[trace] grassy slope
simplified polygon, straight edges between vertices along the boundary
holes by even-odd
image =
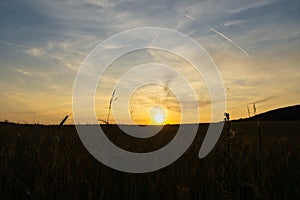
[[[293,105],[295,106],[290,106],[276,109],[268,111],[264,113],[259,114],[255,116],[249,117],[251,118],[242,119],[239,121],[251,121],[256,119],[257,118],[261,121],[293,121],[300,120],[300,105]]]

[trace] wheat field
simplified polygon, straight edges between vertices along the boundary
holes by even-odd
[[[65,126],[57,131],[57,126],[23,125],[4,123],[0,123],[0,199],[300,199],[300,131],[299,121],[281,122],[264,122],[260,123],[261,141],[261,148],[257,142],[257,125],[253,122],[232,122],[230,128],[234,134],[229,136],[225,128],[216,146],[208,156],[202,159],[197,157],[208,124],[201,124],[195,140],[188,150],[174,163],[158,171],[141,174],[133,174],[117,171],[104,165],[91,156],[80,141],[74,126]],[[103,129],[109,138],[116,144],[127,150],[138,152],[152,151],[160,148],[169,142],[176,133],[178,126],[167,125],[154,137],[147,140],[143,139],[132,139],[125,135],[115,125],[102,125]]]

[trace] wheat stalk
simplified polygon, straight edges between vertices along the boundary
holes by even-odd
[[[68,117],[68,115],[66,115],[62,121],[60,123],[58,127],[58,130],[60,130],[64,124]]]
[[[115,99],[115,95],[116,89],[114,89],[109,102],[108,114],[106,122],[106,124],[109,124],[109,120],[112,104],[113,102],[119,98],[117,96]]]

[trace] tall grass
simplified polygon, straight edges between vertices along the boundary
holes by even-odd
[[[200,125],[198,133],[194,142],[184,155],[171,165],[158,171],[144,174],[128,174],[111,169],[100,163],[91,156],[83,146],[76,132],[75,127],[66,125],[57,133],[57,126],[0,124],[0,199],[263,199],[300,199],[300,175],[300,143],[299,135],[287,135],[288,131],[279,132],[278,123],[268,123],[264,124],[272,136],[264,138],[262,155],[264,159],[264,176],[261,175],[259,150],[257,146],[256,131],[256,124],[252,122],[246,122],[240,123],[230,122],[230,128],[224,130],[218,143],[211,153],[203,159],[197,158],[198,152],[208,125]],[[127,138],[115,125],[103,125],[103,129],[115,143],[130,151],[143,152],[153,151],[168,143],[174,136],[178,127],[174,126],[165,126],[159,135],[148,140]],[[236,131],[234,137],[226,131]],[[298,124],[292,124],[288,125],[297,128]],[[265,187],[260,187],[263,181]]]

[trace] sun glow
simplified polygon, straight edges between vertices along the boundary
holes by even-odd
[[[157,113],[154,117],[154,121],[157,123],[163,123],[165,119],[163,114],[161,113]]]
[[[154,106],[156,107],[152,107],[151,110],[151,114],[152,124],[164,124],[165,120],[166,122],[165,110],[160,106]]]

